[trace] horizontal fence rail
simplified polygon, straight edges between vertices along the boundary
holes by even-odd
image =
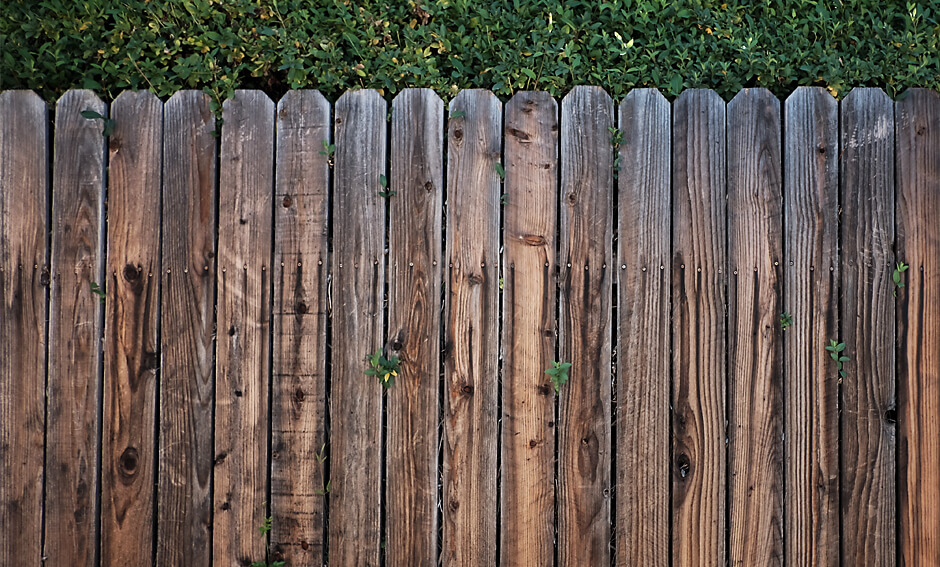
[[[206,94],[183,90],[164,102],[147,92],[124,92],[108,106],[88,90],[68,91],[51,109],[32,91],[0,92],[0,534],[0,565],[427,565],[940,565],[940,157],[940,95],[914,88],[892,101],[880,89],[856,88],[840,103],[821,88],[800,87],[783,103],[763,89],[745,89],[727,103],[710,90],[689,90],[670,103],[657,90],[637,89],[616,103],[600,87],[577,87],[559,102],[543,92],[520,92],[504,103],[489,91],[463,90],[447,105],[429,89],[407,89],[388,102],[374,90],[349,91],[332,104],[316,91],[291,91],[276,104],[260,91],[237,91],[215,117]]]

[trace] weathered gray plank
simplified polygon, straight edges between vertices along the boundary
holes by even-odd
[[[157,331],[160,270],[160,221],[163,125],[161,100],[148,91],[125,91],[114,101],[110,114],[116,126],[109,140],[107,279],[110,294],[105,310],[104,405],[103,409],[102,462],[101,562],[107,565],[152,565],[153,553],[156,402],[156,374],[159,360]]]
[[[555,327],[557,286],[555,282],[558,136],[558,113],[556,101],[546,92],[519,92],[506,104],[505,164],[507,203],[504,208],[503,373],[501,495],[501,563],[505,565],[551,565],[554,560],[555,471],[554,388],[544,371],[555,357]]]
[[[271,540],[275,556],[289,565],[323,565],[327,472],[325,443],[327,295],[328,272],[329,156],[321,142],[331,140],[330,105],[317,90],[292,90],[278,102],[277,129],[274,261],[274,290],[272,394],[272,449],[271,512],[274,519]]]
[[[45,420],[46,328],[49,274],[49,254],[46,239],[49,223],[47,212],[49,182],[48,175],[49,147],[46,104],[32,91],[7,91],[0,94],[0,417],[0,526],[11,528],[0,541],[0,565],[37,564],[41,558],[43,453]]]
[[[438,443],[438,419],[440,372],[441,260],[443,177],[443,102],[431,89],[405,89],[394,99],[392,107],[392,135],[389,186],[396,194],[390,198],[389,251],[389,310],[387,351],[401,360],[401,371],[388,395],[386,456],[387,460],[387,560],[390,565],[437,565]]]
[[[679,565],[719,565],[725,562],[726,446],[726,412],[725,305],[727,273],[726,254],[726,207],[725,184],[726,169],[725,104],[714,91],[693,88],[682,93],[673,106],[673,255],[672,302],[673,324],[673,450],[672,467],[673,533],[673,563]]]
[[[784,331],[785,474],[785,565],[839,566],[839,448],[838,386],[825,345],[838,335],[838,290],[839,272],[838,243],[838,155],[838,104],[823,87],[800,87],[786,100],[784,146],[785,273],[783,310],[791,316],[792,324]]]
[[[846,346],[844,354],[853,360],[846,364],[847,375],[842,384],[841,494],[842,518],[842,564],[890,566],[896,564],[895,493],[895,304],[892,276],[894,265],[894,128],[893,103],[882,90],[856,88],[846,97],[841,106],[842,253],[843,265],[841,288],[842,338]],[[829,365],[830,377],[839,377],[833,363]]]
[[[268,427],[271,285],[272,215],[275,105],[262,91],[239,90],[224,104],[220,154],[217,315],[217,328],[222,332],[216,343],[215,452],[213,519],[213,565],[247,564],[265,558],[265,540],[255,532],[267,516],[265,507],[268,477]]]
[[[558,561],[565,565],[608,565],[610,561],[611,381],[611,307],[613,172],[613,150],[610,130],[614,125],[613,104],[608,94],[600,87],[575,87],[561,102],[561,228],[559,265],[561,272],[559,335],[561,361],[570,362],[569,380],[559,391],[558,492]]]
[[[331,421],[331,483],[328,545],[330,562],[340,565],[378,565],[381,545],[380,514],[382,387],[380,382],[362,375],[368,364],[362,358],[383,346],[383,295],[385,283],[384,237],[386,228],[384,199],[379,195],[386,156],[386,103],[375,90],[348,91],[336,102],[334,123],[336,147],[334,172],[333,243],[332,271],[335,284],[332,288],[333,334],[330,411]]]
[[[783,558],[783,468],[782,330],[780,323],[782,308],[782,204],[780,102],[766,89],[744,89],[727,106],[728,217],[729,299],[728,339],[729,381],[732,399],[729,418],[730,518],[730,563],[734,565],[781,565]]]
[[[44,556],[49,564],[70,565],[92,565],[97,563],[98,547],[96,542],[99,426],[98,407],[100,396],[100,341],[102,334],[102,303],[92,289],[92,282],[104,289],[104,193],[106,140],[102,135],[102,120],[83,118],[80,113],[87,109],[107,116],[107,107],[91,90],[72,90],[64,94],[56,104],[52,216],[52,282],[50,312],[46,471]]]
[[[901,279],[905,286],[899,290],[898,337],[898,422],[900,430],[898,442],[899,540],[901,564],[908,566],[940,565],[940,265],[940,242],[936,224],[940,214],[940,94],[924,89],[910,89],[895,103],[897,196],[897,261],[911,265]]]
[[[489,90],[463,90],[451,103],[448,124],[447,215],[447,254],[448,264],[446,308],[443,492],[443,531],[442,560],[445,565],[470,567],[496,564],[498,408],[499,229],[500,178],[494,166],[500,161],[502,138],[502,106],[498,98]]]
[[[212,512],[210,495],[213,455],[214,344],[216,202],[216,138],[211,135],[215,127],[215,119],[209,108],[209,97],[197,91],[182,91],[169,98],[164,108],[161,305],[160,425],[158,462],[157,521],[157,564],[171,566],[210,565]]]
[[[656,89],[638,89],[630,92],[621,104],[619,123],[623,141],[620,145],[618,219],[618,348],[616,478],[616,564],[667,567],[670,563],[670,453],[670,312],[670,237],[671,197],[670,193],[671,165],[670,104]]]

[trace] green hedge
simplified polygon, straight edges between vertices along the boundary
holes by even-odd
[[[908,86],[940,87],[940,3],[885,0],[726,1],[692,0],[421,0],[380,2],[343,0],[6,0],[0,8],[0,89],[31,88],[51,100],[70,87],[95,88],[110,99],[123,89],[151,89],[164,98],[179,89],[203,88],[220,100],[237,88],[260,88],[277,97],[290,88],[318,88],[332,99],[348,88],[375,87],[389,96],[406,87],[432,87],[446,99],[462,88],[484,87],[506,96],[520,89],[543,89],[560,96],[576,84],[602,85],[616,98],[636,86],[655,86],[671,97],[689,87],[709,87],[728,99],[742,87],[762,86],[783,97],[799,85],[826,85],[836,95],[858,85],[883,87],[892,96]]]

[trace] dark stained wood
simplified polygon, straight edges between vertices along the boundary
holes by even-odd
[[[272,446],[271,513],[273,517],[271,540],[275,556],[289,565],[323,565],[327,470],[325,443],[327,285],[329,269],[328,255],[329,165],[322,142],[331,140],[330,105],[317,90],[291,90],[278,102],[274,247],[274,277],[272,400]]]
[[[898,439],[899,543],[901,564],[908,566],[940,565],[940,421],[940,276],[940,241],[937,230],[937,220],[940,216],[940,97],[937,92],[924,89],[911,89],[902,95],[895,104],[896,132],[897,212],[897,260],[911,265],[902,278],[906,286],[897,292],[900,302],[898,310]]]
[[[726,354],[725,289],[727,278],[726,248],[725,145],[725,104],[714,91],[693,88],[682,93],[673,106],[673,248],[672,307],[673,327],[672,514],[672,552],[674,565],[719,565],[725,562],[726,446]]]
[[[895,299],[893,295],[894,243],[894,136],[893,103],[881,89],[858,88],[851,91],[841,104],[842,275],[841,287],[842,339],[846,345],[844,354],[852,359],[846,366],[847,376],[842,382],[841,467],[842,565],[896,565],[895,494]],[[830,376],[838,378],[835,362],[829,364]]]
[[[0,540],[0,565],[37,564],[41,556],[43,452],[45,419],[46,329],[49,271],[49,254],[46,239],[49,223],[47,208],[49,147],[46,104],[32,91],[7,91],[0,94],[0,523],[7,533]]]
[[[215,127],[215,119],[209,108],[209,97],[197,91],[182,91],[169,98],[164,107],[161,302],[160,425],[158,464],[157,511],[157,564],[171,566],[210,565],[212,515],[210,493],[213,460],[214,326],[215,291],[216,177],[217,142],[211,134]]]
[[[104,397],[102,435],[101,560],[104,565],[151,565],[153,560],[156,400],[156,379],[159,361],[157,332],[160,271],[160,222],[163,125],[163,103],[149,91],[125,91],[113,102],[111,114],[116,127],[109,140],[108,210],[108,248],[106,274],[109,296],[105,309]]]
[[[102,334],[102,304],[90,288],[93,282],[105,289],[103,256],[105,155],[106,140],[102,135],[102,120],[82,118],[81,111],[90,110],[106,116],[108,107],[90,90],[72,90],[61,96],[56,106],[53,177],[51,282],[47,425],[44,556],[49,565],[92,565],[97,563],[98,548],[96,538],[99,428],[98,405],[100,398],[100,341]]]
[[[556,283],[555,278],[558,145],[558,113],[556,101],[546,92],[520,92],[507,103],[505,113],[505,192],[509,194],[504,210],[503,368],[501,494],[501,565],[550,565],[554,562],[555,470],[554,388],[544,371],[555,357],[556,335]]]
[[[442,563],[448,566],[494,565],[496,561],[498,406],[499,233],[500,179],[494,164],[500,161],[502,138],[502,106],[498,98],[489,90],[463,90],[450,104],[447,150],[447,285],[445,322],[445,393],[444,397],[443,522]]]
[[[223,106],[219,192],[217,327],[220,332],[216,343],[215,452],[213,515],[213,563],[217,565],[249,564],[265,557],[265,539],[256,531],[268,515],[266,509],[268,474],[268,426],[271,287],[272,214],[274,179],[274,144],[275,104],[261,91],[238,90]]]
[[[780,102],[767,89],[744,89],[727,105],[728,220],[729,296],[728,349],[730,394],[732,398],[729,417],[730,527],[730,565],[783,565],[783,467],[782,330],[779,320],[782,309],[782,200]]]
[[[613,150],[610,130],[614,125],[613,104],[608,94],[600,87],[575,87],[561,102],[561,206],[560,257],[561,279],[559,329],[560,360],[571,363],[568,382],[561,387],[559,396],[558,491],[558,562],[565,565],[608,565],[610,561],[611,517],[610,506],[611,470],[611,365],[606,363],[611,357],[611,308],[613,173]]]
[[[386,202],[379,194],[386,160],[386,103],[375,90],[348,91],[336,102],[334,124],[336,150],[334,171],[333,240],[332,272],[335,284],[332,288],[332,358],[330,411],[331,423],[331,482],[328,544],[330,564],[379,566],[381,541],[380,520],[382,464],[381,460],[382,386],[376,378],[363,375],[368,366],[364,357],[383,347],[383,295],[385,283],[385,261],[384,256]]]
[[[392,134],[389,186],[396,194],[389,199],[389,310],[387,351],[401,360],[401,371],[388,395],[386,456],[387,474],[387,561],[389,565],[437,565],[438,447],[438,419],[440,372],[440,346],[443,168],[443,102],[431,89],[405,89],[394,99],[392,107]]]
[[[617,432],[615,493],[616,499],[616,564],[667,567],[670,563],[670,438],[670,287],[671,149],[670,104],[656,89],[636,89],[627,94],[620,106],[619,127],[624,137],[619,149],[618,249],[615,269],[618,274]]]
[[[785,412],[784,453],[786,457],[784,477],[785,543],[785,565],[838,567],[839,563],[839,456],[838,380],[834,376],[831,358],[824,348],[830,338],[838,337],[838,286],[839,276],[838,239],[838,155],[838,103],[823,87],[800,87],[786,100],[784,146],[785,276],[783,310],[790,314],[793,324],[784,331],[784,402]]]

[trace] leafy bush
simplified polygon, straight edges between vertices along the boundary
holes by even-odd
[[[51,99],[72,87],[97,88],[109,99],[125,88],[147,88],[164,97],[182,88],[203,88],[219,101],[237,88],[260,88],[277,97],[290,88],[318,88],[333,99],[350,87],[377,87],[388,97],[405,87],[432,87],[446,99],[462,88],[483,87],[506,96],[519,89],[543,89],[560,96],[575,84],[601,84],[616,98],[637,86],[654,86],[671,96],[689,87],[709,87],[728,98],[744,86],[763,86],[783,96],[799,85],[824,85],[837,95],[856,85],[882,86],[892,95],[909,86],[940,86],[940,30],[937,1],[915,3],[878,0],[584,0],[402,0],[385,2],[336,0],[7,0],[0,4],[0,89],[30,88]]]

